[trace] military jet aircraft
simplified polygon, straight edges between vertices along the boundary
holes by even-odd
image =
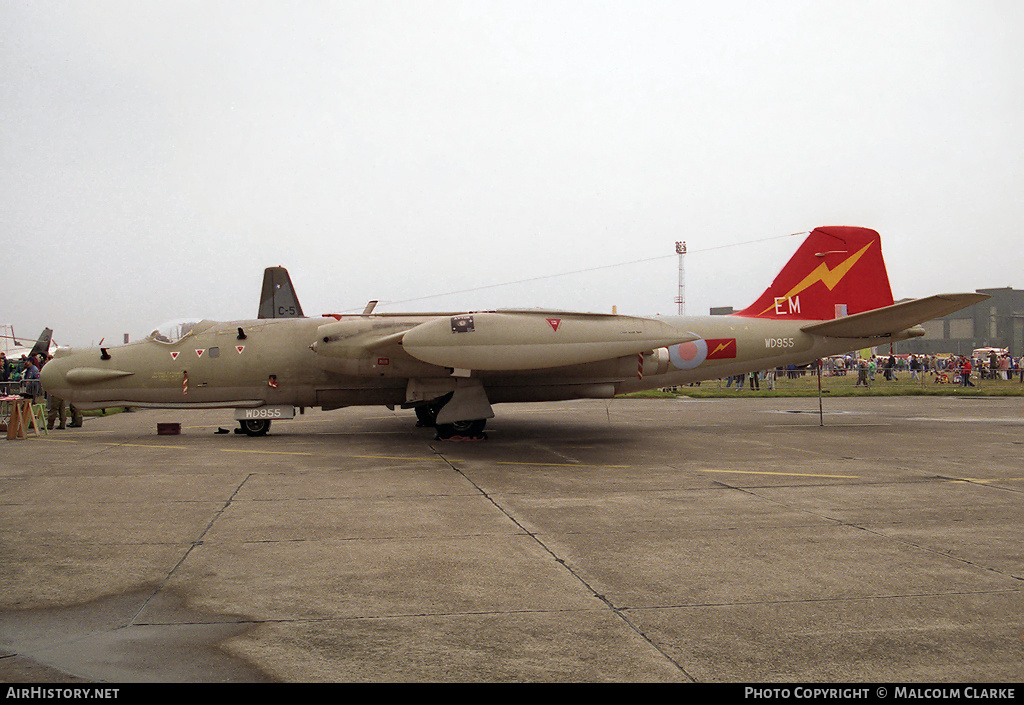
[[[414,408],[421,425],[436,426],[437,438],[480,438],[496,403],[597,398],[808,362],[822,357],[923,335],[921,324],[986,299],[981,293],[944,294],[894,304],[877,232],[866,228],[838,226],[815,228],[765,292],[749,307],[729,316],[637,316],[541,310],[497,310],[438,313],[376,314],[372,301],[360,315],[303,316],[286,270],[272,267],[266,271],[258,319],[225,322],[199,321],[124,346],[75,351],[61,350],[42,371],[43,388],[83,409],[117,406],[168,408],[235,408],[241,431],[254,436],[266,434],[272,420],[294,418],[295,408],[318,407],[327,410],[354,405]]]

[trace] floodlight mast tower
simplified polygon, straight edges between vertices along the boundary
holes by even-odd
[[[678,305],[678,315],[682,316],[686,314],[685,296],[684,259],[686,252],[686,245],[685,241],[676,241],[675,246],[676,252],[678,256],[678,295],[675,300]]]

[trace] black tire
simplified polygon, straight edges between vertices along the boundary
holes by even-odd
[[[415,412],[417,419],[417,427],[429,427],[431,428],[436,426],[436,419],[439,409],[432,405],[428,404],[415,407]]]
[[[239,421],[241,427],[245,434],[251,437],[263,436],[268,433],[271,423],[269,419],[249,419]]]
[[[417,418],[417,427],[427,427],[432,428],[437,426],[436,422],[437,416],[443,407],[452,397],[454,393],[450,393],[424,404],[419,405],[414,408]]]
[[[437,434],[437,438],[443,440],[449,439],[453,437],[472,438],[477,438],[482,439],[487,437],[483,432],[486,425],[486,419],[478,419],[476,420],[468,420],[436,425]]]

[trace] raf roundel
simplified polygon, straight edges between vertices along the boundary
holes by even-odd
[[[708,351],[707,342],[701,338],[697,340],[668,347],[671,362],[675,368],[683,370],[696,368],[706,360]]]

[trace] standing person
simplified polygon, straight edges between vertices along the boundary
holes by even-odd
[[[29,395],[34,399],[38,395],[40,391],[38,379],[39,379],[39,369],[36,365],[33,358],[28,358],[26,362],[22,377],[25,385],[25,393]]]
[[[750,386],[751,390],[759,391],[759,381],[760,371],[755,371],[750,373]]]
[[[975,386],[970,380],[972,369],[972,362],[970,358],[965,356],[962,360],[961,369],[962,386],[969,386],[973,387]]]
[[[869,362],[863,359],[859,361],[858,368],[858,378],[855,387],[863,384],[864,388],[869,388],[868,379]]]
[[[65,429],[67,417],[67,404],[64,399],[49,395],[48,402],[47,429],[53,429],[56,421],[59,420],[59,424],[58,429]]]

